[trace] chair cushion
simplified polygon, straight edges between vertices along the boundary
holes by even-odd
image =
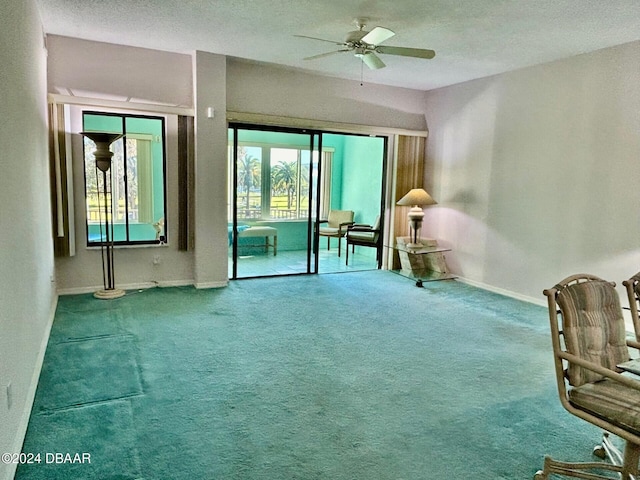
[[[239,230],[238,237],[252,237],[273,236],[277,236],[277,229],[273,227],[265,226],[252,226],[246,229]]]
[[[363,228],[369,230],[377,230],[373,232],[369,231],[361,231],[357,230],[358,224],[354,225],[356,229],[349,229],[347,236],[349,240],[355,240],[359,242],[368,242],[374,244],[377,242],[379,234],[380,224],[380,216],[378,215],[375,220],[373,226],[367,225],[362,225]]]
[[[562,314],[563,329],[567,351],[584,359],[615,371],[616,365],[629,360],[629,353],[626,344],[624,318],[617,293],[611,283],[603,281],[590,281],[567,286],[559,291],[557,298],[558,305]],[[568,367],[569,384],[577,387],[589,382],[601,380],[602,376],[582,367],[571,364]]]
[[[580,409],[588,411],[627,430],[631,430],[636,434],[640,434],[640,391],[631,388],[609,379],[605,379],[594,383],[589,383],[569,390],[568,395],[571,403]]]
[[[339,236],[339,228],[327,227],[320,227],[318,232],[322,235],[329,236]],[[344,227],[342,233],[346,233],[346,227]]]
[[[375,242],[376,238],[375,237],[376,234],[373,232],[365,232],[351,231],[348,233],[348,237],[350,240],[357,239],[355,240],[366,241]]]

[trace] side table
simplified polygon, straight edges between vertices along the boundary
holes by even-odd
[[[417,248],[408,247],[399,237],[400,241],[392,245],[385,245],[385,248],[391,249],[398,253],[401,268],[392,270],[393,272],[416,281],[417,287],[422,287],[424,281],[437,281],[441,280],[454,279],[455,275],[450,274],[446,265],[444,253],[450,251],[450,248],[434,246],[425,246]]]

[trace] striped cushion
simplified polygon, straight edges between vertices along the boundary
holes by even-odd
[[[626,344],[624,320],[617,292],[611,283],[603,281],[590,281],[571,285],[563,289],[558,293],[557,300],[562,315],[564,336],[567,351],[591,362],[599,364],[612,370],[616,370],[615,365],[629,360],[629,354]],[[577,387],[589,382],[601,380],[602,376],[582,367],[570,364],[568,368],[568,376],[570,384]]]
[[[571,403],[580,408],[588,411],[627,430],[633,430],[635,434],[640,434],[640,391],[628,387],[609,379],[605,379],[595,383],[589,383],[572,389],[568,392]]]

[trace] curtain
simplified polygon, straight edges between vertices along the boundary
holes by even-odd
[[[73,184],[71,154],[71,144],[69,131],[67,127],[68,117],[68,107],[55,103],[49,103],[49,141],[50,163],[50,177],[52,201],[53,244],[55,257],[66,257],[75,255],[74,221],[73,214]]]
[[[401,135],[397,137],[397,166],[395,199],[394,204],[413,188],[422,188],[424,180],[424,169],[425,157],[426,137],[408,136]],[[406,236],[410,233],[407,217],[410,207],[395,206],[394,236]]]
[[[333,153],[329,151],[322,151],[322,166],[320,184],[320,219],[327,219],[330,209],[331,193],[332,163]]]
[[[179,250],[186,251],[190,251],[194,249],[195,245],[195,201],[194,190],[195,180],[194,171],[195,167],[194,152],[195,141],[194,132],[194,118],[190,116],[184,116],[180,115],[178,119],[178,199],[179,205],[178,246]]]
[[[400,135],[396,137],[397,147],[397,155],[396,188],[395,190],[393,233],[391,237],[395,244],[395,237],[410,236],[410,230],[408,220],[408,214],[410,207],[402,206],[396,206],[395,203],[413,188],[422,188],[424,180],[424,172],[426,137],[410,136]],[[390,266],[395,269],[402,268],[396,251],[390,259]]]
[[[154,218],[153,181],[153,166],[151,149],[152,143],[150,140],[136,138],[136,145],[138,193],[138,222],[152,224],[160,219]]]

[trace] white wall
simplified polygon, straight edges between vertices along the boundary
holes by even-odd
[[[428,92],[426,104],[426,115],[429,131],[425,185],[440,206],[426,209],[424,231],[454,249],[447,258],[455,272],[471,281],[502,289],[539,301],[544,290],[570,274],[585,272],[620,282],[640,270],[640,118],[640,43],[636,42],[564,60]]]
[[[54,35],[48,35],[47,42],[49,52],[48,69],[48,92],[65,95],[92,96],[98,95],[115,100],[129,100],[135,102],[158,103],[167,105],[193,107],[193,94],[190,55],[123,46]]]
[[[0,177],[0,344],[0,452],[20,452],[34,393],[35,384],[56,301],[52,280],[54,272],[48,163],[48,142],[46,122],[46,59],[40,21],[34,0],[10,0],[0,2],[0,124],[0,163],[2,170]],[[0,463],[0,479],[13,478],[14,466]],[[8,403],[7,394],[8,383],[12,392]]]
[[[195,210],[195,284],[199,287],[214,287],[226,284],[228,275],[227,192],[228,163],[227,154],[228,141],[226,115],[226,60],[224,56],[203,52],[196,52],[193,63],[194,73],[196,113],[195,128],[196,141],[195,182],[196,203]],[[212,118],[207,118],[207,110],[210,106],[219,113]]]
[[[361,86],[359,82],[308,74],[299,71],[229,58],[227,64],[227,100],[228,110],[236,112],[244,112],[346,123],[422,131],[426,130],[423,107],[424,101],[424,92],[413,90],[365,83]]]

